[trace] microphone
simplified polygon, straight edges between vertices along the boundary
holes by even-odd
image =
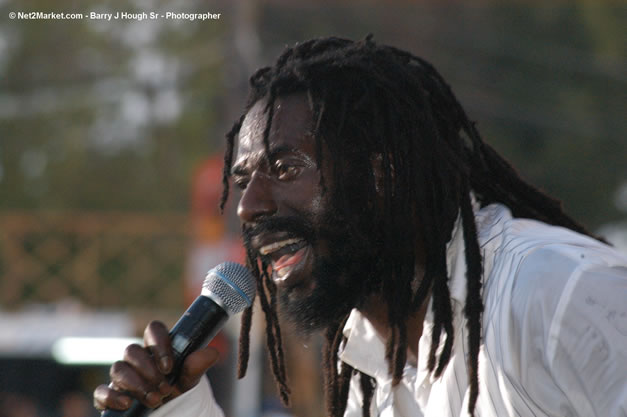
[[[248,269],[241,265],[233,262],[225,262],[215,267],[208,272],[203,284],[201,293],[173,327],[169,333],[171,339],[174,356],[174,363],[171,373],[167,376],[168,382],[172,385],[176,383],[182,368],[182,364],[189,354],[206,345],[219,331],[230,315],[236,314],[251,306],[256,292],[254,279]],[[108,409],[103,412],[101,417],[139,417],[144,416],[151,410],[135,399],[130,408],[122,411]]]

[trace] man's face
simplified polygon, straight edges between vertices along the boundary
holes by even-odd
[[[236,155],[232,170],[233,180],[243,191],[237,211],[243,225],[246,244],[251,251],[271,265],[272,279],[279,290],[282,312],[301,330],[306,332],[322,328],[346,315],[371,289],[372,285],[368,273],[372,252],[362,239],[356,239],[350,231],[345,218],[335,209],[331,199],[333,185],[331,171],[325,161],[322,168],[328,192],[323,193],[320,183],[321,176],[316,163],[316,142],[311,132],[312,116],[304,94],[281,97],[275,101],[273,119],[269,139],[269,154],[263,142],[263,133],[267,123],[266,100],[256,102],[247,115],[240,130]]]

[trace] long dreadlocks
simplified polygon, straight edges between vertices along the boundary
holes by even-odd
[[[431,294],[434,325],[427,367],[438,378],[451,358],[454,334],[446,258],[446,244],[450,240],[456,219],[461,218],[467,269],[467,292],[464,310],[470,351],[467,359],[470,394],[468,408],[473,415],[478,395],[478,363],[483,305],[481,296],[482,262],[471,201],[471,192],[482,206],[497,202],[507,205],[516,217],[532,218],[587,234],[586,230],[564,213],[560,203],[522,180],[508,162],[485,143],[444,80],[429,63],[405,51],[374,43],[369,36],[358,42],[335,38],[314,39],[285,50],[273,66],[260,69],[250,79],[251,90],[245,112],[228,134],[224,162],[222,208],[229,196],[229,180],[235,141],[246,113],[259,99],[266,98],[268,119],[264,134],[264,142],[267,149],[275,100],[281,96],[301,92],[307,95],[313,116],[317,163],[321,168],[323,144],[330,151],[324,154],[332,166],[334,202],[340,211],[358,218],[357,225],[372,224],[380,234],[381,265],[389,272],[380,284],[380,290],[387,304],[390,333],[386,348],[386,358],[394,385],[401,380],[407,352],[407,317],[418,310]],[[283,403],[289,404],[289,394],[276,309],[276,288],[269,276],[268,267],[249,250],[248,265],[257,277],[258,295],[267,320],[266,333],[271,365]],[[350,380],[356,369],[338,361],[338,350],[343,340],[342,330],[348,316],[341,318],[326,329],[323,359],[327,415],[342,416],[345,411]],[[238,376],[244,375],[248,358],[248,344],[252,310],[248,309],[243,316]],[[375,382],[365,374],[360,374],[360,385],[364,396],[363,413],[368,416]],[[415,281],[416,249],[418,244],[425,249],[425,272],[421,280]],[[374,178],[373,159],[380,163],[382,179]],[[321,176],[321,184],[326,191],[325,179]],[[381,187],[383,198],[377,196]],[[437,355],[443,337],[443,346]]]

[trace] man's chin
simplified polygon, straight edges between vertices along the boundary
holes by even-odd
[[[291,325],[292,328],[300,335],[306,337],[310,336],[333,325],[337,325],[342,319],[348,315],[354,306],[350,295],[345,292],[338,289],[335,293],[331,293],[317,289],[308,294],[301,294],[296,290],[291,291],[287,290],[279,292],[279,311],[281,318]]]
[[[334,315],[322,314],[316,313],[309,309],[300,308],[291,304],[288,306],[282,305],[280,312],[281,316],[298,335],[306,338],[310,337],[319,332],[324,330],[333,325],[337,325],[338,321],[338,318],[344,317],[351,311],[349,310],[338,315]]]

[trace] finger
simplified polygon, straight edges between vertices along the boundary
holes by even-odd
[[[107,408],[117,410],[126,410],[132,405],[132,399],[128,395],[114,390],[106,385],[99,385],[94,392],[94,407],[101,411]]]
[[[175,385],[172,391],[169,396],[164,397],[162,402],[164,404],[177,397],[182,394],[181,390],[176,386]]]
[[[144,333],[144,346],[149,349],[153,356],[160,372],[165,375],[169,374],[172,369],[174,359],[168,330],[162,322],[158,321],[152,321],[147,326]]]
[[[164,396],[169,395],[172,390],[171,385],[167,382],[163,373],[161,373],[157,366],[153,357],[148,350],[137,344],[131,344],[125,349],[124,356],[124,361],[126,362],[137,371],[144,381],[151,385],[151,391],[157,391]]]
[[[215,348],[207,346],[207,347],[198,350],[189,355],[183,364],[183,368],[177,385],[180,390],[184,392],[194,387],[198,382],[204,373],[212,366],[216,363],[219,357],[219,353]]]
[[[110,388],[117,391],[123,392],[128,395],[139,400],[141,403],[150,408],[154,408],[161,405],[162,395],[156,391],[154,387],[143,379],[131,365],[123,361],[118,361],[113,364],[110,370],[111,383]]]

